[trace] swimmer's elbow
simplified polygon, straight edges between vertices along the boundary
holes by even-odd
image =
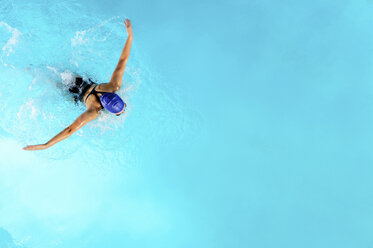
[[[70,135],[85,125],[89,122],[95,119],[98,115],[98,111],[97,111],[90,109],[85,112],[74,121],[67,129],[67,131]]]
[[[66,128],[65,128],[64,132],[64,136],[65,138],[69,137],[76,131],[78,130],[70,126]]]
[[[67,128],[66,129],[66,134],[70,136],[71,135],[82,127],[84,125],[71,125]]]
[[[71,128],[70,126],[66,128],[66,132],[69,136],[70,135],[76,131],[77,130],[73,130],[73,128]]]

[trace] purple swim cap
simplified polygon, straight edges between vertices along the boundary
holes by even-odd
[[[117,94],[113,93],[104,93],[104,94],[100,96],[100,100],[104,108],[111,112],[115,114],[121,112],[126,106],[126,104],[124,102]]]

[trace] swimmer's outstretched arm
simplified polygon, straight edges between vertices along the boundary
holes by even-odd
[[[120,89],[122,82],[122,80],[124,73],[127,61],[128,61],[132,44],[133,39],[133,35],[131,23],[129,19],[127,19],[124,22],[125,25],[127,30],[128,36],[127,40],[122,51],[119,61],[113,73],[110,81],[107,86],[108,87],[109,87],[115,91]],[[101,86],[101,89],[103,89],[103,86]]]
[[[97,118],[98,114],[98,110],[92,109],[88,109],[75,120],[70,126],[66,128],[46,143],[45,144],[35,145],[30,145],[23,148],[25,150],[42,150],[48,148],[61,141],[69,137],[76,131],[93,119]]]

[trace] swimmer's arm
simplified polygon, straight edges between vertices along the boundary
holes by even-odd
[[[76,131],[82,127],[90,121],[98,117],[98,111],[94,109],[89,109],[86,111],[77,118],[70,126],[66,128],[46,143],[45,144],[37,145],[26,146],[23,150],[41,150],[46,149],[63,140],[69,137]]]
[[[132,44],[133,39],[133,35],[132,28],[130,20],[126,19],[125,23],[128,35],[128,37],[123,49],[116,68],[115,69],[113,73],[110,81],[108,84],[108,86],[113,88],[115,91],[120,89],[122,82],[122,80],[124,73],[127,61],[128,61]]]
[[[90,121],[98,117],[98,111],[93,109],[88,109],[75,120],[70,126],[66,128],[58,134],[45,144],[47,148],[52,146],[57,143],[71,136],[72,134],[85,125]]]

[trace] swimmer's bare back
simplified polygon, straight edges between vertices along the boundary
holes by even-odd
[[[25,150],[42,150],[48,148],[61,141],[71,136],[75,132],[89,122],[97,118],[99,112],[102,108],[100,104],[95,97],[89,96],[85,103],[87,108],[87,110],[78,117],[73,123],[58,134],[50,140],[44,144],[34,145],[29,145],[23,148]],[[122,84],[122,80],[127,62],[129,58],[131,46],[132,46],[133,37],[132,26],[130,20],[126,19],[124,23],[126,27],[128,36],[117,65],[112,75],[110,82],[108,83],[99,84],[96,89],[100,91],[110,92],[114,92],[120,89]],[[93,86],[85,93],[84,99]]]

